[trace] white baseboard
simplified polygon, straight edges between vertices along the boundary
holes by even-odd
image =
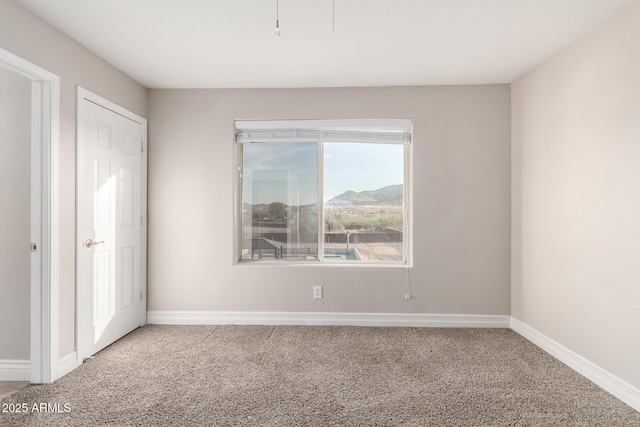
[[[66,375],[76,369],[79,365],[76,351],[75,351],[58,360],[58,374],[56,379],[60,378]]]
[[[528,325],[512,317],[511,320],[511,329],[518,333],[571,368],[636,410],[640,412],[640,390],[569,349],[560,344]]]
[[[482,328],[510,328],[510,316],[502,315],[471,315],[437,314],[374,313],[342,313],[320,312],[224,312],[182,311],[148,311],[146,321],[150,324],[181,325],[324,325],[357,326],[447,327]]]
[[[0,360],[0,381],[31,381],[31,369],[30,360]]]

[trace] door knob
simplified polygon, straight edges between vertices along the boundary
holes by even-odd
[[[97,242],[91,239],[87,239],[84,243],[85,247],[90,248],[94,247],[94,246],[99,244],[106,243],[103,241],[97,241]]]

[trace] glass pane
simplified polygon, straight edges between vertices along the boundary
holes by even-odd
[[[318,260],[318,145],[314,143],[264,143],[262,144],[243,144],[242,217],[242,245],[241,260]]]
[[[387,144],[341,143],[325,143],[324,148],[324,261],[402,262],[404,258],[403,249],[404,216],[403,208],[404,198],[404,146]]]

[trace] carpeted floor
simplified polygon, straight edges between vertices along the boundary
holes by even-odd
[[[183,426],[230,425],[288,426],[380,426],[395,425],[432,426],[549,425],[640,426],[640,414],[510,330],[498,329],[464,329],[268,326],[151,326],[137,330],[104,350],[70,374],[51,385],[29,386],[2,401],[2,409],[26,403],[27,413],[0,413],[0,425],[20,426],[169,425]],[[34,404],[45,412],[34,411]]]

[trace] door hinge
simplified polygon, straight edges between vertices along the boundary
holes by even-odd
[[[31,251],[32,253],[36,253],[38,249],[37,247],[37,243],[31,243],[30,245]]]
[[[144,144],[141,140],[141,153],[144,153]]]
[[[141,288],[140,293],[140,301],[143,301],[143,292]]]

